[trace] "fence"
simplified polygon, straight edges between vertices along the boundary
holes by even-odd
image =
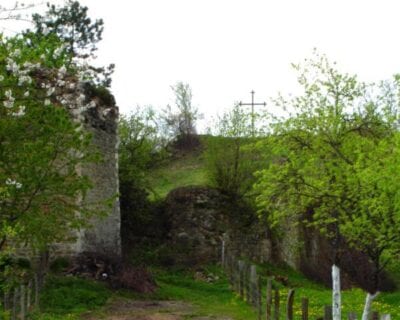
[[[27,319],[28,314],[31,310],[39,305],[39,293],[42,286],[43,280],[39,275],[35,273],[32,277],[9,290],[4,293],[3,302],[3,307],[4,311],[10,315],[9,319],[14,320],[18,319],[23,320]]]
[[[281,295],[279,289],[273,287],[271,278],[267,280],[265,286],[265,299],[263,305],[263,285],[261,277],[257,272],[256,265],[252,264],[245,260],[239,259],[227,251],[223,242],[222,251],[222,265],[227,275],[232,288],[240,297],[241,299],[246,301],[256,309],[259,320],[265,315],[265,320],[277,320],[281,319],[294,320],[294,305],[295,289],[289,289],[286,299],[286,308],[281,309]],[[304,297],[301,300],[301,311],[299,312],[302,320],[306,320],[310,319],[309,314],[309,299]],[[326,305],[321,313],[322,315],[316,320],[332,320],[332,306]],[[380,315],[376,312],[372,312],[371,320],[390,320],[390,315],[386,314]],[[348,320],[356,320],[357,316],[355,312],[350,312],[347,316]]]

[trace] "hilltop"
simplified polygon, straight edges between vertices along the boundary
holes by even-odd
[[[165,199],[169,192],[179,187],[194,186],[209,186],[210,184],[209,178],[207,174],[206,167],[205,151],[207,147],[207,143],[214,137],[205,135],[196,136],[198,143],[193,147],[189,147],[176,144],[171,144],[168,149],[169,151],[169,156],[158,166],[148,172],[149,189],[151,190],[152,194],[149,198],[154,200],[159,199]]]

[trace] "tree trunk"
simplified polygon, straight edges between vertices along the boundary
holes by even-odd
[[[368,320],[370,317],[371,309],[373,300],[378,296],[379,292],[377,290],[377,292],[373,294],[367,293],[367,295],[363,312],[362,316],[362,320]]]
[[[334,264],[332,267],[332,289],[333,287],[332,294],[332,319],[335,320],[341,320],[341,300],[340,279],[340,269]]]

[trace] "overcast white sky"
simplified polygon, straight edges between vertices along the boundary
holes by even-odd
[[[101,64],[116,63],[116,69],[113,79],[112,90],[122,113],[127,113],[137,105],[152,105],[161,109],[174,100],[170,86],[180,80],[189,83],[193,91],[193,102],[204,114],[209,115],[230,107],[238,100],[250,101],[250,91],[254,89],[256,101],[267,101],[279,91],[289,93],[295,91],[296,75],[290,67],[290,62],[298,62],[310,56],[314,47],[338,63],[341,70],[351,73],[357,73],[362,80],[373,81],[388,78],[400,71],[400,1],[390,0],[206,0],[80,0],[81,3],[89,7],[89,14],[94,18],[103,18],[105,22],[104,39],[99,46],[98,59]],[[10,0],[0,0],[2,5],[14,2]]]

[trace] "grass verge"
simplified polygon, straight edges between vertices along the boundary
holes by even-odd
[[[210,317],[214,316],[223,317],[227,317],[239,320],[256,319],[256,314],[254,310],[231,291],[230,287],[225,277],[219,268],[210,266],[197,273],[181,271],[173,272],[168,272],[164,270],[159,270],[155,271],[156,278],[160,288],[155,294],[154,298],[158,299],[179,300],[189,302],[198,307],[196,316],[203,316]],[[195,277],[200,274],[200,278]]]
[[[301,274],[288,267],[278,267],[267,264],[259,266],[259,271],[262,277],[264,283],[266,283],[267,278],[273,276],[276,278],[283,278],[287,279],[286,287],[279,282],[274,281],[273,286],[280,289],[280,299],[281,319],[285,319],[286,301],[287,295],[289,288],[295,289],[294,315],[295,319],[301,319],[301,301],[303,297],[309,298],[309,314],[310,318],[318,318],[323,316],[324,310],[324,306],[331,305],[332,294],[331,289],[308,279]],[[373,303],[372,310],[380,313],[378,314],[391,314],[391,319],[400,319],[400,291],[389,293],[381,293]],[[366,292],[357,288],[342,291],[342,317],[346,319],[349,312],[355,312],[360,319],[362,313],[366,296]]]
[[[38,320],[67,320],[80,319],[80,315],[84,312],[98,308],[106,304],[109,297],[113,294],[104,284],[99,282],[72,277],[50,276],[47,280],[46,284],[41,293],[40,300],[40,311],[33,314],[31,319]]]
[[[256,311],[232,292],[225,276],[219,267],[209,266],[196,271],[157,268],[152,270],[159,288],[156,292],[147,295],[139,294],[128,291],[110,291],[104,284],[72,277],[51,277],[41,295],[41,313],[33,313],[32,320],[76,320],[89,311],[102,317],[107,310],[106,302],[121,297],[137,300],[178,300],[190,303],[195,306],[193,313],[190,317],[230,318],[236,320],[252,320],[257,318]],[[281,319],[285,319],[286,298],[289,288],[295,288],[294,319],[301,319],[301,297],[309,297],[309,315],[311,320],[322,316],[324,306],[331,304],[331,290],[321,285],[309,280],[299,273],[287,267],[278,267],[265,264],[258,267],[265,285],[267,277],[276,276],[287,278],[287,287],[278,282],[274,282],[274,286],[280,289],[281,311]],[[373,309],[381,314],[386,313],[391,314],[392,319],[400,319],[400,291],[391,293],[382,293],[373,304]],[[359,289],[345,290],[342,294],[342,318],[347,318],[348,312],[355,311],[360,319],[366,293]]]

